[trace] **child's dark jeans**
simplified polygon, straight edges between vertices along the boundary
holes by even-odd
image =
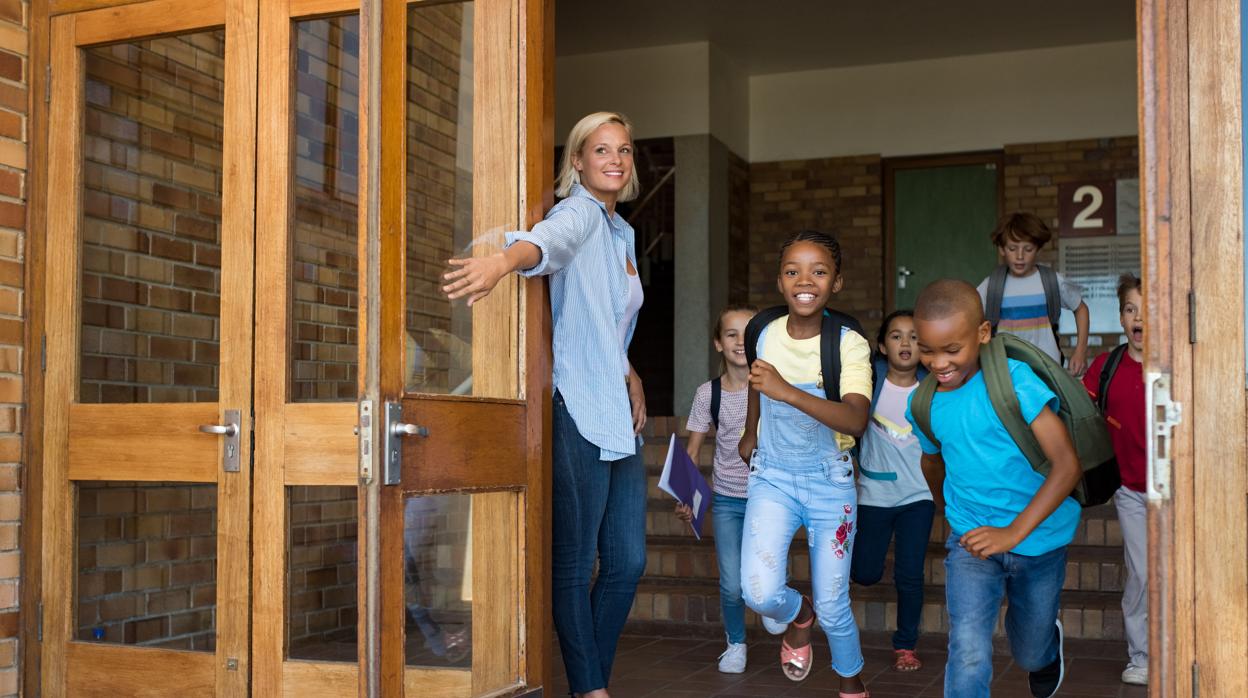
[[[855,583],[869,586],[879,582],[883,574],[887,552],[895,533],[896,537],[893,575],[898,597],[896,622],[897,628],[892,639],[894,649],[914,650],[916,646],[923,603],[924,571],[928,540],[933,520],[934,504],[929,498],[897,507],[859,506],[857,538],[852,562],[851,577]]]
[[[954,533],[946,542],[946,597],[950,619],[949,650],[943,694],[960,698],[989,697],[992,677],[992,641],[1003,598],[1008,599],[1005,627],[1014,660],[1026,672],[1038,671],[1052,664],[1058,656],[1058,639],[1055,629],[1065,572],[1067,550],[1064,546],[1039,556],[1027,556],[1010,553],[994,555],[985,560],[977,559],[959,545],[960,533]]]

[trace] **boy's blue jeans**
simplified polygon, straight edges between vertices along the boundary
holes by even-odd
[[[1003,597],[1008,600],[1005,628],[1015,662],[1027,672],[1036,671],[1054,663],[1059,653],[1055,623],[1059,612],[1061,590],[1064,582],[1067,551],[1065,546],[1038,556],[1003,553],[981,560],[968,553],[958,542],[961,534],[954,533],[946,542],[946,595],[950,622],[949,649],[944,689],[945,695],[961,698],[989,697],[992,678],[992,641]]]
[[[801,594],[787,585],[788,549],[799,526],[807,527],[814,609],[831,647],[833,669],[841,676],[853,677],[864,668],[857,627],[850,604],[849,589],[851,554],[855,536],[856,492],[849,454],[843,454],[802,466],[789,462],[767,466],[761,453],[756,453],[752,462],[754,470],[750,476],[742,548],[742,583],[746,604],[760,614],[781,623],[793,622],[800,610]]]
[[[602,461],[600,448],[582,437],[561,396],[557,392],[552,401],[553,459],[552,508],[552,601],[554,621],[571,691],[579,694],[607,687],[619,637],[632,606],[638,581],[645,569],[646,472],[640,453],[615,461]],[[591,588],[595,560],[598,564],[598,575]]]
[[[746,638],[745,619],[745,608],[741,585],[741,555],[743,527],[748,499],[715,493],[713,498],[712,513],[714,529],[714,539],[719,570],[720,608],[728,642],[737,644],[744,643]]]

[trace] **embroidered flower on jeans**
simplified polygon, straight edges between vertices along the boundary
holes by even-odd
[[[835,556],[839,559],[843,559],[844,557],[844,551],[841,549],[835,549],[834,552]]]
[[[846,504],[843,506],[843,510],[845,514],[849,514],[852,513],[852,505]]]

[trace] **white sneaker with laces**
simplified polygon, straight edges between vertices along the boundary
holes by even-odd
[[[1126,669],[1122,672],[1121,681],[1127,684],[1144,686],[1148,685],[1148,667],[1137,666],[1129,664]]]
[[[746,668],[747,660],[747,645],[743,643],[729,643],[725,651],[720,655],[719,659],[718,670],[723,673],[736,674],[744,673]]]

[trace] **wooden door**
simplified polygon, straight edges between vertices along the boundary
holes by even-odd
[[[890,308],[912,308],[919,291],[930,282],[942,278],[961,278],[977,286],[998,262],[998,254],[988,238],[1001,213],[1003,168],[1000,152],[987,153],[916,158],[892,158],[884,161],[885,209],[891,256],[885,263],[885,286]]]
[[[254,510],[253,577],[253,696],[338,696],[355,694],[359,675],[359,514],[357,506],[356,414],[360,285],[357,270],[359,204],[360,26],[358,1],[263,0],[259,5],[259,102],[257,174]]]
[[[47,696],[138,695],[247,695],[249,674],[250,446],[255,120],[256,5],[216,0],[159,0],[52,17],[46,293],[46,380],[43,489],[42,694]]]
[[[542,41],[549,15],[542,3],[513,0],[477,0],[470,2],[381,4],[380,76],[365,85],[378,91],[376,168],[364,172],[377,182],[376,268],[361,271],[380,291],[367,297],[375,327],[364,356],[377,386],[375,504],[368,514],[377,517],[376,580],[379,645],[378,682],[383,695],[434,696],[499,695],[539,689],[544,685],[547,659],[547,418],[550,393],[549,342],[542,282],[506,278],[488,299],[473,306],[446,300],[439,287],[451,256],[483,255],[499,250],[503,232],[532,224],[549,204],[550,180],[549,44]],[[397,424],[411,425],[408,436],[393,436]]]
[[[1142,232],[1141,238],[1146,317],[1145,376],[1152,402],[1148,414],[1149,450],[1150,693],[1153,697],[1248,695],[1248,670],[1241,659],[1248,650],[1248,572],[1243,562],[1248,553],[1248,473],[1245,367],[1243,207],[1244,197],[1241,86],[1241,3],[1209,3],[1186,0],[1143,0],[1139,5]]]

